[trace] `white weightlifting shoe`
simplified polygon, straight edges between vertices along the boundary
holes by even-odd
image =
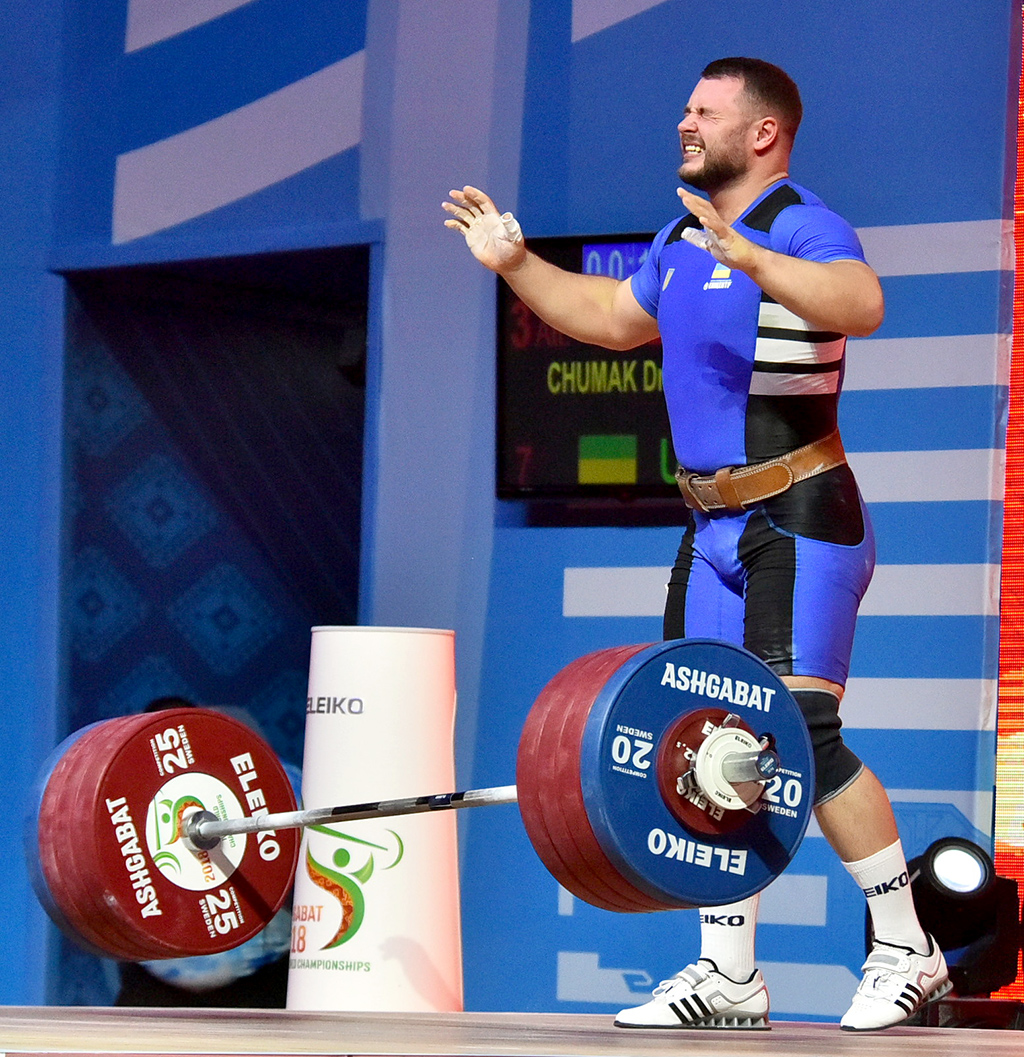
[[[769,998],[762,975],[757,969],[747,981],[737,982],[722,974],[711,959],[701,959],[695,964],[691,964],[671,979],[662,981],[648,1003],[620,1011],[614,1022],[616,1026],[628,1028],[712,1028],[768,1029]]]
[[[929,936],[930,951],[923,956],[908,948],[875,941],[872,951],[862,967],[864,975],[848,1011],[841,1019],[840,1025],[844,1030],[863,1031],[883,1029],[902,1022],[919,1010],[924,1004],[942,997],[952,989],[944,957],[933,938]]]

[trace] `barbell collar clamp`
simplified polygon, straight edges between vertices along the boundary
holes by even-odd
[[[765,782],[775,776],[781,765],[778,754],[770,749],[763,749],[759,752],[739,753],[730,754],[722,760],[722,776],[731,784],[747,782]]]

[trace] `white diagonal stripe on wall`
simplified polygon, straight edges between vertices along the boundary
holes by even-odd
[[[125,52],[132,52],[187,31],[254,1],[252,0],[128,0],[125,47]]]
[[[966,564],[962,565],[878,565],[860,611],[862,616],[921,616],[992,615],[998,612],[998,565]],[[660,566],[646,567],[566,567],[563,574],[563,617],[661,617],[663,612],[670,569]]]
[[[991,835],[992,830],[994,794],[991,788],[975,790],[917,789],[903,789],[888,787],[887,792],[892,803],[949,804],[958,810],[976,828],[984,834]]]
[[[665,0],[572,0],[572,44],[665,2]]]
[[[663,614],[670,570],[666,567],[566,567],[563,576],[563,617],[643,616],[659,616]]]
[[[995,564],[910,564],[904,565],[878,565],[860,607],[860,616],[998,616],[1000,566]]]
[[[281,181],[358,144],[361,138],[364,67],[364,52],[360,51],[259,100],[177,135],[119,156],[116,167],[113,220],[113,242],[117,244],[144,237],[220,208]]]
[[[1012,241],[1012,220],[984,220],[861,228],[857,230],[868,262],[880,276],[892,276],[1008,270],[1013,270]]]
[[[848,452],[847,457],[867,502],[917,502],[938,501],[1003,500],[1005,453],[1000,449],[965,449],[961,450],[898,452]]]
[[[841,710],[841,718],[845,727],[871,729],[917,729],[994,731],[996,717],[997,683],[995,679],[950,679],[866,678],[852,677],[847,682]]]
[[[848,341],[846,365],[843,387],[846,391],[918,388],[938,388],[1008,385],[1011,334],[979,334],[971,335],[882,339],[852,339]]]
[[[827,925],[827,909],[828,877],[824,875],[796,874],[787,872],[778,877],[762,892],[757,917],[759,924],[772,924],[822,926]]]

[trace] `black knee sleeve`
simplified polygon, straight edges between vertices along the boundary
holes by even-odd
[[[841,733],[841,721],[838,714],[839,699],[832,691],[821,689],[802,688],[791,691],[801,710],[809,731],[815,763],[815,805],[826,802],[847,788],[858,776],[863,768],[863,763],[856,754],[845,745]]]

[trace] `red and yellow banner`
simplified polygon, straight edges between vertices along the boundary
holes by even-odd
[[[1015,266],[1012,345],[1010,376],[1002,562],[995,814],[995,866],[999,875],[1016,879],[1024,891],[1024,73],[1022,69],[1018,98],[1017,166],[1014,199],[1014,232]],[[1024,977],[1019,964],[1016,982],[997,993],[997,997],[1024,999]]]

